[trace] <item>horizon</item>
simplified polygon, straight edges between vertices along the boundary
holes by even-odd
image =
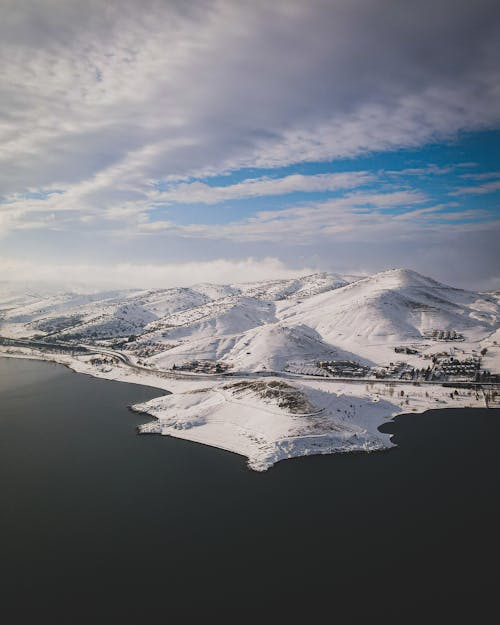
[[[323,277],[330,276],[344,281],[346,286],[385,274],[396,272],[415,274],[422,278],[429,279],[440,285],[460,290],[476,292],[480,294],[497,293],[498,289],[482,290],[468,289],[459,285],[444,283],[429,275],[425,275],[410,268],[402,267],[390,267],[373,273],[354,274],[325,271],[315,271],[290,275],[281,278],[271,277],[258,280],[225,281],[178,281],[169,285],[156,284],[152,285],[145,285],[143,280],[141,285],[130,286],[130,280],[122,283],[113,282],[109,283],[103,283],[62,280],[15,279],[11,280],[4,278],[0,279],[0,285],[17,286],[21,289],[36,287],[57,290],[63,289],[76,294],[81,293],[96,293],[131,291],[157,291],[172,289],[195,289],[204,286],[242,286],[270,282],[283,282],[303,280],[307,278]],[[343,287],[335,287],[331,290],[336,290]]]

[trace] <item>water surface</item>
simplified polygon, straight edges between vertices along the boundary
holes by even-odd
[[[186,441],[135,434],[135,426],[146,419],[127,410],[127,406],[162,394],[156,389],[95,379],[50,363],[0,358],[0,611],[5,625],[135,624],[178,623],[191,619],[237,623],[252,615],[258,622],[284,622],[304,616],[309,623],[324,617],[329,621],[358,622],[363,617],[404,622],[484,618],[496,605],[499,554],[500,410],[443,410],[401,417],[383,427],[394,434],[398,448],[384,453],[312,457],[282,462],[263,475],[248,471],[243,457]]]

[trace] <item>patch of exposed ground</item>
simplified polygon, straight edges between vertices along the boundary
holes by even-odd
[[[291,413],[300,415],[315,412],[317,409],[300,390],[282,381],[277,380],[267,381],[253,380],[255,381],[243,381],[225,385],[223,388],[230,391],[236,397],[249,393],[251,393],[264,400],[270,401],[275,404],[280,408]]]

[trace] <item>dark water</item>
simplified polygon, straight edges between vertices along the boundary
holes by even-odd
[[[244,458],[211,448],[165,437],[135,436],[134,426],[145,419],[128,411],[126,406],[161,394],[154,389],[93,379],[47,363],[0,359],[0,621],[6,625],[144,624],[192,622],[241,622],[252,616],[257,622],[318,621],[360,622],[363,616],[377,622],[456,622],[460,617],[477,620],[496,610],[500,547],[499,477],[500,410],[448,410],[401,417],[384,427],[395,434],[398,449],[378,454],[313,457],[283,462],[264,475],[247,471]]]

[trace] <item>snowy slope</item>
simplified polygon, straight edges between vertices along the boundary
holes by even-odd
[[[482,342],[496,354],[493,336],[500,327],[500,300],[492,294],[480,294],[448,286],[409,270],[395,269],[347,283],[335,274],[315,274],[291,280],[273,280],[236,285],[200,284],[187,288],[136,290],[95,293],[69,293],[65,291],[38,292],[33,287],[23,290],[0,284],[0,335],[9,336],[45,335],[51,338],[91,342],[101,339],[128,339],[132,334],[135,340],[126,347],[146,363],[159,368],[167,368],[194,360],[221,361],[239,371],[283,370],[291,363],[333,359],[357,360],[369,364],[388,362],[394,358],[394,346],[401,343],[424,342],[423,333],[429,329],[452,330],[463,334],[468,341]]]
[[[250,297],[260,298],[265,300],[276,301],[287,299],[295,299],[306,298],[316,294],[332,290],[338,288],[347,284],[346,280],[335,274],[323,273],[318,273],[295,279],[258,282],[239,285],[241,292]]]
[[[148,325],[144,334],[137,342],[139,346],[146,342],[166,342],[169,351],[161,352],[145,361],[158,366],[169,368],[174,364],[178,365],[190,360],[222,360],[227,358],[236,343],[250,330],[261,330],[276,321],[274,304],[253,298],[239,296],[220,299],[159,320]]]
[[[228,362],[232,363],[235,368],[248,371],[273,370],[277,371],[285,369],[290,363],[314,360],[327,360],[338,356],[338,351],[322,341],[320,336],[313,330],[305,325],[290,327],[277,323],[267,325],[261,328],[256,328],[244,334],[234,345],[224,358]]]
[[[378,427],[385,419],[398,411],[397,406],[385,400],[374,403],[371,399],[352,397],[343,393],[335,394],[326,389],[313,388],[300,384],[290,385],[279,380],[269,379],[265,381],[245,381],[164,396],[133,407],[137,411],[150,413],[156,420],[140,427],[143,433],[156,433],[199,442],[247,456],[250,468],[263,472],[280,460],[302,455],[360,451],[372,451],[391,447],[390,436],[379,431]]]
[[[435,328],[465,332],[473,338],[478,338],[490,332],[500,324],[500,307],[494,298],[450,287],[412,271],[399,269],[383,272],[337,289],[311,298],[295,306],[284,307],[281,312],[281,321],[291,326],[305,324],[317,331],[324,341],[367,357],[373,357],[371,346],[387,345],[421,339],[424,331]]]

